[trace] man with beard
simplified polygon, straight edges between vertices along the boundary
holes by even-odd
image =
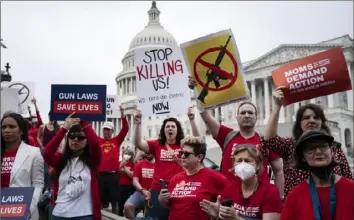
[[[255,127],[257,119],[257,108],[251,101],[241,102],[238,108],[236,118],[240,131],[235,131],[231,128],[220,124],[220,122],[213,117],[209,110],[204,110],[200,112],[201,117],[205,123],[209,131],[213,137],[218,143],[223,153],[221,164],[221,173],[225,175],[229,181],[233,181],[236,177],[234,173],[232,158],[231,156],[234,149],[240,144],[251,144],[260,148],[263,135],[255,132]],[[269,161],[275,176],[275,184],[277,187],[282,198],[283,197],[284,189],[284,177],[282,160],[275,153],[269,152],[264,158],[263,170],[258,174],[260,178],[264,178],[265,181],[270,181],[267,171],[268,163]],[[189,87],[193,88],[196,84],[195,80],[190,77],[189,80]]]
[[[137,213],[145,207],[146,201],[150,200],[150,190],[153,178],[155,162],[154,158],[152,154],[146,154],[144,153],[143,157],[144,159],[140,161],[134,166],[133,179],[133,185],[135,186],[136,190],[133,195],[131,195],[124,205],[124,211],[126,218],[131,219],[129,220],[134,220]]]

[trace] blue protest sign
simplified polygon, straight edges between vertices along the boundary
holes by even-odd
[[[30,214],[30,207],[33,195],[34,189],[35,188],[27,187],[14,187],[10,188],[1,188],[1,196],[0,211],[0,215],[1,219],[12,220],[27,220]]]
[[[75,112],[75,117],[79,118],[83,121],[105,121],[106,117],[106,85],[66,85],[53,84],[51,87],[51,120],[65,120],[68,115]]]

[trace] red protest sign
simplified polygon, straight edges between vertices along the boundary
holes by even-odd
[[[284,106],[301,101],[310,99],[335,93],[350,90],[352,89],[352,87],[346,61],[343,52],[341,48],[333,48],[320,53],[303,58],[282,66],[272,72],[272,75],[275,87],[283,86],[287,87],[283,90],[284,96]]]

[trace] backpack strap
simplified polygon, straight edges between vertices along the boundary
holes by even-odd
[[[224,143],[222,147],[222,151],[224,152],[227,146],[233,138],[239,134],[239,131],[232,130],[234,131],[230,131],[227,135],[224,141]]]

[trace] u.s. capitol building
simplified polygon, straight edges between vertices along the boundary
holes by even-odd
[[[262,56],[250,61],[243,63],[243,68],[245,72],[246,78],[252,97],[252,102],[257,104],[258,110],[258,120],[256,130],[262,132],[270,115],[272,107],[272,93],[274,86],[272,79],[271,72],[275,69],[288,62],[320,52],[335,47],[342,47],[344,52],[353,85],[353,39],[348,35],[346,35],[314,44],[283,44],[275,48]],[[136,88],[136,83],[134,63],[134,53],[135,49],[143,47],[161,47],[174,45],[178,45],[175,38],[161,26],[159,18],[160,12],[157,7],[154,1],[148,13],[148,25],[132,39],[129,50],[122,59],[123,70],[116,76],[117,89],[117,93],[122,99],[122,103],[130,125],[129,133],[123,145],[126,146],[132,146],[133,125],[133,115],[137,105]],[[353,90],[345,92],[342,92],[301,102],[282,108],[280,115],[278,133],[282,136],[291,136],[292,126],[295,118],[294,115],[298,108],[308,102],[316,103],[323,106],[331,129],[336,140],[342,143],[344,151],[352,155],[353,149]],[[225,125],[238,129],[236,121],[236,115],[237,103],[225,106],[220,109],[214,109],[215,117]],[[164,117],[160,116],[143,118],[143,135],[145,139],[156,138],[160,130]],[[197,113],[197,119],[201,130],[206,136],[207,143],[209,148],[217,146],[216,142],[209,135],[204,124]],[[191,134],[191,130],[188,119],[186,115],[182,115],[177,118],[181,121],[185,133]],[[115,124],[116,132],[120,130],[121,124],[120,119],[110,120]],[[101,129],[103,123],[94,123],[95,130],[100,133]],[[191,101],[195,103],[194,97]]]

